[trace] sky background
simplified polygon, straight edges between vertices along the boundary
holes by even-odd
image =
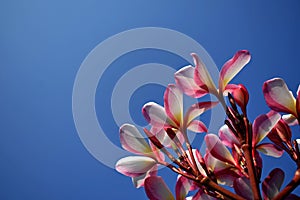
[[[249,116],[252,121],[260,114],[268,112],[269,108],[265,105],[261,89],[264,81],[274,77],[283,77],[294,94],[298,88],[300,71],[298,62],[300,39],[300,1],[255,1],[244,3],[240,1],[183,1],[179,2],[165,1],[106,1],[41,1],[36,0],[20,1],[0,1],[0,56],[1,60],[0,87],[0,199],[12,200],[29,199],[57,200],[64,199],[80,200],[113,199],[146,199],[143,189],[135,189],[129,178],[102,164],[91,155],[82,144],[75,127],[72,112],[72,92],[76,74],[82,62],[92,49],[111,36],[126,30],[142,27],[160,27],[172,29],[188,35],[202,45],[220,68],[237,50],[248,49],[252,55],[252,60],[232,82],[245,84],[250,93]],[[165,64],[177,69],[188,64],[186,61],[166,52],[154,50],[132,52],[118,59],[109,67],[98,85],[96,96],[96,109],[98,118],[107,136],[114,144],[119,145],[118,128],[111,116],[109,101],[113,86],[122,73],[139,64],[152,62]],[[133,94],[129,108],[134,120],[141,125],[145,125],[140,110],[143,103],[152,100],[162,103],[163,87],[154,84],[141,87]],[[285,155],[280,161],[266,158],[264,176],[276,165],[286,168],[288,180],[293,173],[294,165]],[[169,174],[168,184],[173,189],[176,176],[171,177],[169,172],[163,171],[163,175]],[[295,138],[299,132],[299,128],[293,128]],[[300,196],[300,189],[295,192]]]

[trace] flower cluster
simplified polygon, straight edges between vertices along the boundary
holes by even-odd
[[[120,159],[116,164],[116,170],[121,173],[132,178],[135,187],[144,187],[147,195],[151,200],[171,199],[181,200],[186,199],[282,199],[299,199],[291,192],[300,184],[300,157],[299,146],[300,140],[292,140],[292,134],[290,126],[300,123],[300,85],[295,98],[283,79],[277,78],[266,81],[263,86],[263,91],[267,105],[272,109],[268,113],[260,115],[251,124],[247,115],[247,107],[249,95],[245,86],[241,84],[229,84],[236,74],[247,65],[251,57],[247,50],[240,50],[222,66],[219,76],[218,87],[213,81],[205,65],[196,54],[191,54],[194,61],[194,66],[189,65],[182,68],[175,73],[175,84],[168,84],[164,94],[164,105],[162,106],[154,102],[146,103],[142,109],[142,113],[150,125],[150,129],[144,128],[145,138],[134,125],[125,124],[120,127],[120,139],[122,147],[135,155]],[[291,182],[281,190],[284,177],[283,169],[277,168],[273,169],[268,176],[262,180],[263,161],[260,153],[274,157],[280,157],[286,152],[295,163],[297,169]],[[209,133],[205,124],[198,119],[200,115],[217,105],[220,102],[227,116],[225,123],[219,130],[218,135]],[[162,177],[158,176],[158,165],[166,166],[178,175],[174,196],[164,181]],[[192,147],[188,135],[188,131],[205,134],[206,151],[203,155],[198,149]],[[200,100],[190,106],[184,113],[183,98],[184,94]],[[207,94],[214,95],[218,101],[200,101]],[[228,191],[228,187],[234,188]],[[269,138],[268,142],[263,139]]]

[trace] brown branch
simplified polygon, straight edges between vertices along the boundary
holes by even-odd
[[[200,184],[204,185],[209,188],[214,190],[226,197],[233,200],[243,200],[245,199],[240,196],[231,192],[228,190],[220,186],[209,178],[207,177],[203,178],[200,182]]]
[[[242,149],[243,149],[246,161],[248,173],[249,175],[250,183],[253,193],[254,198],[255,200],[259,200],[263,199],[261,197],[258,180],[253,160],[254,155],[252,155],[252,128],[248,121],[249,120],[245,117],[244,116],[244,121],[246,133],[246,144],[244,144],[242,145]]]

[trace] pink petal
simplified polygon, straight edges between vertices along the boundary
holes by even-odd
[[[283,115],[282,118],[285,122],[286,123],[290,126],[298,125],[298,121],[296,117],[294,115],[290,114],[285,114],[287,115]]]
[[[235,145],[240,146],[240,143],[237,138],[234,134],[229,128],[227,125],[223,125],[220,129],[219,132],[219,136],[223,144],[229,147],[229,148],[233,148],[233,144],[237,144]]]
[[[225,88],[225,92],[223,93],[229,92],[234,98],[234,99],[238,106],[239,106],[243,109],[245,109],[247,104],[248,104],[249,96],[248,92],[245,86],[241,84],[237,85],[233,84],[228,84]],[[225,95],[227,95],[226,93]]]
[[[198,133],[206,132],[208,131],[207,128],[204,123],[198,120],[193,120],[189,125],[187,128],[188,128],[188,130]]]
[[[188,110],[185,115],[184,122],[186,123],[187,127],[191,121],[195,118],[199,116],[206,111],[212,108],[218,104],[218,102],[214,102],[209,101],[205,102],[199,102],[192,105]]]
[[[284,120],[280,119],[282,120],[279,120],[275,127],[273,128],[274,132],[276,132],[279,138],[285,143],[289,143],[291,140],[292,135],[290,127],[286,124]]]
[[[234,182],[233,186],[236,193],[244,198],[248,200],[252,200],[253,199],[253,195],[252,190],[251,188],[249,179],[248,179],[245,177],[241,177],[237,179]]]
[[[174,200],[174,198],[168,187],[162,178],[158,176],[149,176],[145,181],[145,191],[147,195],[150,200],[163,200],[161,199],[170,200]]]
[[[175,73],[175,79],[176,83],[181,90],[187,95],[195,98],[199,98],[207,94],[207,91],[201,88],[195,83],[194,78],[194,67],[190,66],[187,66],[182,68]]]
[[[169,84],[164,94],[164,102],[165,110],[168,116],[178,127],[182,124],[183,108],[183,95],[181,91],[175,86],[177,85]]]
[[[211,196],[210,196],[202,191],[202,189],[199,189],[197,193],[192,197],[189,197],[185,199],[188,200],[217,200],[217,199]]]
[[[200,88],[204,90],[208,93],[217,94],[217,90],[215,85],[205,65],[195,53],[191,53],[192,57],[193,57],[195,66],[194,79],[196,83]]]
[[[254,120],[253,127],[253,140],[252,142],[253,146],[254,146],[259,143],[262,139],[264,139],[269,132],[270,132],[280,119],[281,117],[279,113],[272,111],[269,112],[269,113],[261,115]]]
[[[214,172],[214,173],[217,179],[218,183],[218,184],[225,185],[232,187],[235,180],[241,176],[238,173],[237,169],[229,168],[225,168],[225,169]]]
[[[122,158],[117,162],[115,167],[117,171],[127,176],[133,177],[137,177],[142,175],[149,171],[155,164],[156,166],[156,161],[149,157],[141,156],[127,156],[129,157]]]
[[[262,188],[263,194],[264,199],[269,200],[273,199],[278,193],[283,182],[284,178],[284,172],[280,169],[275,167],[265,179],[262,184]]]
[[[297,116],[296,107],[296,101],[293,95],[292,95],[283,79],[279,78],[275,78],[265,82],[263,86],[263,91],[266,102],[271,109],[276,111],[279,112],[283,112],[291,114]]]
[[[257,146],[256,147],[257,151],[258,150],[266,155],[278,158],[281,157],[284,152],[282,149],[273,144],[269,143],[264,143],[262,144],[261,144]]]
[[[239,51],[229,60],[224,64],[222,68],[220,73],[219,86],[219,90],[222,91],[223,91],[225,87],[234,77],[238,72],[242,70],[245,65],[249,62],[251,57],[249,51],[245,50],[240,50],[242,51]]]
[[[176,200],[185,200],[185,198],[188,193],[189,192],[192,185],[192,181],[183,176],[179,176],[179,178],[177,180],[175,188],[176,198]]]
[[[230,164],[235,165],[235,161],[230,152],[220,140],[217,135],[212,134],[208,134],[205,136],[205,140],[207,147],[208,151],[212,154],[211,155],[220,160],[220,161],[227,162]]]
[[[133,153],[140,154],[150,154],[153,152],[152,151],[149,145],[144,138],[140,133],[135,126],[129,124],[125,124],[120,127],[120,140],[121,144],[124,149]]]
[[[135,187],[138,188],[143,187],[144,185],[144,183],[145,179],[149,177],[150,176],[156,176],[157,172],[157,168],[155,165],[153,168],[146,173],[140,176],[134,177],[132,177],[132,181]]]
[[[163,129],[164,126],[168,123],[168,119],[164,108],[160,105],[154,102],[149,102],[145,104],[142,109],[142,112],[145,118],[152,126]]]

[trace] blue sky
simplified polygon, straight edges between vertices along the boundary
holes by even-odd
[[[0,159],[0,199],[40,199],[49,200],[72,199],[146,199],[143,189],[136,190],[132,185],[130,179],[103,165],[88,152],[81,142],[74,124],[72,112],[72,92],[76,74],[85,58],[94,47],[111,36],[126,30],[142,27],[162,27],[178,31],[191,37],[203,46],[219,67],[239,49],[248,49],[252,55],[251,63],[232,81],[245,84],[250,93],[249,114],[251,120],[269,110],[264,101],[261,89],[264,81],[277,76],[284,78],[292,91],[296,92],[299,82],[299,66],[298,62],[300,41],[300,4],[297,0],[285,1],[255,1],[244,3],[237,1],[224,2],[218,1],[184,1],[175,3],[170,1],[112,1],[58,1],[39,1],[35,0],[21,1],[12,0],[0,2],[0,56],[1,60],[0,87]],[[108,137],[114,144],[119,145],[118,136],[118,128],[109,109],[109,100],[114,85],[123,72],[143,63],[161,63],[177,69],[187,64],[186,61],[166,52],[152,50],[132,52],[117,59],[108,69],[99,83],[95,97],[97,116]],[[130,101],[130,111],[136,123],[145,124],[139,111],[143,103],[152,100],[162,102],[163,87],[153,84],[141,87],[133,95]],[[267,157],[264,176],[276,165],[285,167],[290,178],[294,164],[285,157],[274,162]],[[294,128],[294,135],[299,134],[299,128]],[[169,181],[171,189],[175,176]],[[162,174],[170,174],[163,170]],[[296,193],[300,194],[299,188]]]

